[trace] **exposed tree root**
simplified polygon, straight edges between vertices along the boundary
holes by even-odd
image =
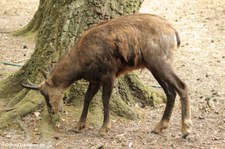
[[[45,7],[46,2],[41,0],[41,1],[39,5],[38,12],[37,10],[34,16],[30,22],[23,28],[13,33],[13,35],[18,36],[30,36],[28,35],[36,34],[37,33],[39,29],[42,24],[43,20],[46,15],[44,14],[45,10],[43,9],[45,9],[44,5]]]
[[[3,109],[4,110],[0,112],[0,129],[3,129],[9,126],[13,121],[15,124],[15,120],[18,118],[20,118],[30,113],[42,105],[43,105],[44,101],[40,94],[35,93],[37,92],[31,91],[29,92],[28,92],[26,96],[18,103],[14,106],[13,106],[11,110],[7,110]]]
[[[48,114],[48,113],[46,109],[44,109],[42,113],[41,120],[39,122],[39,131],[41,136],[43,140],[47,140],[48,138],[52,137],[53,131],[54,133],[57,129],[55,127],[56,122],[59,122],[60,120],[60,114],[54,114],[56,115]]]
[[[17,118],[16,121],[19,126],[20,129],[24,132],[24,136],[26,140],[29,140],[30,139],[30,135],[29,131],[26,127],[24,123],[22,122],[20,118]]]

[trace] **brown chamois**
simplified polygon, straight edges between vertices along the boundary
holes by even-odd
[[[160,122],[156,126],[152,132],[155,133],[160,133],[163,129],[167,128],[172,112],[176,95],[177,93],[180,97],[182,113],[182,126],[181,131],[184,138],[191,132],[191,118],[190,105],[186,85],[174,72],[171,66],[172,59],[174,50],[180,45],[180,39],[176,30],[164,19],[158,16],[149,14],[135,14],[124,16],[95,25],[85,32],[72,49],[65,55],[60,60],[49,77],[43,82],[38,85],[35,85],[31,83],[25,84],[21,82],[22,86],[31,89],[39,90],[45,98],[49,113],[58,113],[60,108],[60,103],[62,102],[65,90],[71,86],[71,84],[80,79],[83,79],[89,81],[89,85],[84,98],[84,107],[79,121],[77,127],[78,131],[86,127],[86,119],[90,102],[101,86],[102,86],[102,98],[104,109],[104,119],[103,124],[100,130],[101,133],[108,132],[110,127],[109,118],[109,100],[112,92],[114,80],[120,75],[133,70],[141,68],[147,68],[155,78],[163,89],[167,97],[167,102],[165,110]]]

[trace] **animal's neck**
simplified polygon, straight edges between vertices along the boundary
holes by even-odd
[[[49,79],[52,82],[53,86],[61,88],[67,88],[76,81],[80,79],[79,74],[80,74],[80,70],[79,66],[75,60],[75,62],[70,59],[69,56],[70,55],[65,55],[65,57],[58,63]]]

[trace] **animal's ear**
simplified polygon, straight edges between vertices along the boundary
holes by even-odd
[[[30,82],[31,81],[27,80],[27,84],[23,83],[25,79],[22,79],[20,82],[21,85],[25,88],[36,90],[40,90],[40,86]]]

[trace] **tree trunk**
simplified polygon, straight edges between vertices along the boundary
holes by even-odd
[[[53,67],[54,65],[59,59],[79,38],[88,27],[99,22],[125,14],[129,14],[137,12],[142,2],[141,0],[129,0],[123,1],[117,0],[113,1],[101,0],[62,0],[58,1],[54,0],[44,1],[46,0],[40,0],[39,8],[30,23],[23,29],[15,33],[18,35],[26,35],[30,33],[38,32],[36,48],[30,59],[19,71],[0,82],[0,103],[2,111],[0,113],[0,118],[1,128],[7,127],[10,123],[12,119],[16,119],[26,115],[40,107],[43,107],[44,103],[43,97],[38,93],[34,91],[30,91],[21,87],[19,83],[21,79],[28,79],[37,84],[44,80],[40,70],[48,70],[49,66]],[[143,106],[146,105],[154,105],[155,101],[160,100],[160,97],[142,84],[135,74],[131,74],[118,79],[115,85],[113,94],[110,101],[110,106],[112,113],[132,119],[138,118],[138,114],[132,106],[136,104],[137,102]],[[82,107],[81,103],[82,103],[87,86],[85,81],[77,81],[65,95],[65,102],[75,105],[77,107]],[[90,108],[90,112],[101,111],[100,100],[100,96],[98,93]],[[49,123],[49,118],[44,112],[41,126],[47,126],[44,124]]]

